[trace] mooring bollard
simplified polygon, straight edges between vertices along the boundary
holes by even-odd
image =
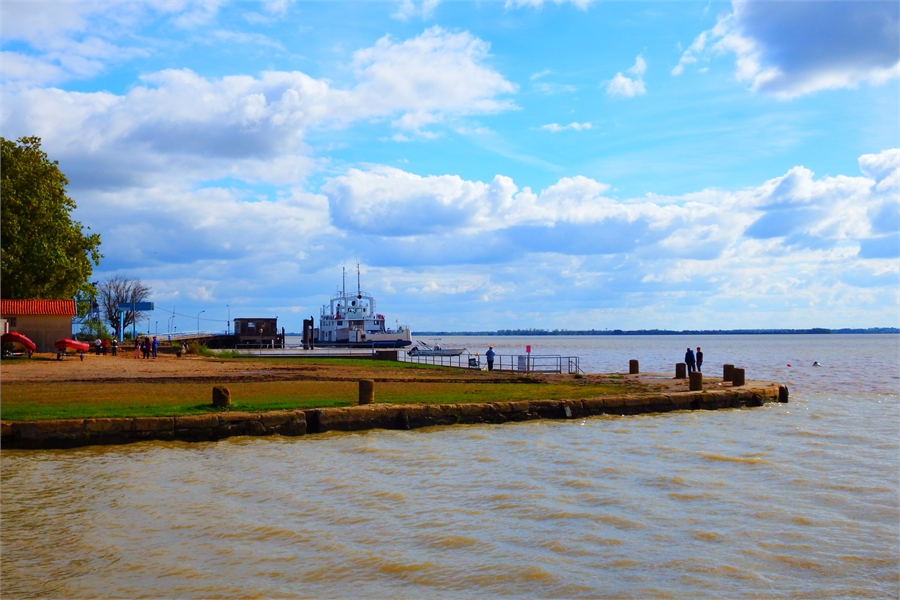
[[[629,362],[629,374],[639,374],[639,361],[636,359],[631,359]]]
[[[695,371],[690,373],[689,380],[689,391],[702,391],[702,373]]]
[[[686,363],[677,363],[675,371],[675,379],[682,379],[686,378]]]
[[[745,368],[734,368],[733,371],[732,385],[735,387],[739,386],[743,386],[745,383]]]
[[[212,404],[216,407],[226,407],[231,406],[231,397],[230,390],[224,386],[214,386],[212,392]]]
[[[723,382],[729,382],[733,381],[733,377],[734,365],[732,364],[724,364],[723,367]]]
[[[359,380],[359,405],[370,404],[374,402],[374,380]]]

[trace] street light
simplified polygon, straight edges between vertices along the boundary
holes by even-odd
[[[159,332],[158,331],[158,319],[155,323],[155,332],[158,337]]]
[[[228,310],[228,319],[227,324],[226,333],[230,335],[230,305],[227,304],[226,306]]]
[[[197,331],[199,335],[200,329],[200,314],[201,314],[206,311],[205,310],[201,310],[198,314],[197,319]]]

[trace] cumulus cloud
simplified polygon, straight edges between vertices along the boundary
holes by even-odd
[[[152,42],[133,35],[149,20],[160,18],[181,28],[190,28],[208,22],[215,17],[221,3],[217,0],[201,2],[172,2],[160,3],[149,0],[111,0],[104,2],[0,2],[0,20],[4,42],[22,42],[27,48],[4,53],[4,76],[5,80],[31,84],[59,83],[71,79],[83,79],[103,73],[110,64],[116,64],[138,56],[146,56],[153,52]],[[32,72],[20,68],[23,63],[34,66]],[[15,66],[10,74],[6,72],[9,64]]]
[[[652,197],[619,201],[608,196],[609,186],[586,177],[563,178],[537,194],[527,187],[520,189],[510,178],[499,175],[489,182],[471,181],[448,175],[423,177],[390,167],[377,167],[367,171],[354,169],[329,181],[321,190],[329,204],[332,223],[339,229],[386,238],[417,238],[488,233],[505,247],[520,247],[527,252],[558,252],[566,254],[594,254],[636,252],[659,261],[663,256],[714,260],[749,243],[753,247],[768,247],[773,254],[802,250],[830,252],[853,247],[897,233],[898,150],[861,157],[861,167],[879,178],[842,176],[817,179],[810,170],[799,166],[754,188],[733,192],[707,191],[676,198]],[[773,244],[753,246],[754,240]]]
[[[645,61],[641,55],[636,56],[635,65],[627,71],[635,77],[633,79],[625,76],[619,71],[614,78],[607,84],[607,93],[610,95],[619,95],[627,97],[632,97],[645,94],[645,86],[642,78],[647,66]]]
[[[76,185],[127,185],[129,180],[152,179],[161,171],[170,177],[207,180],[226,177],[281,184],[301,181],[313,165],[302,139],[310,128],[344,127],[361,120],[388,119],[393,127],[427,136],[426,127],[454,117],[497,112],[514,107],[501,96],[515,91],[515,86],[486,64],[489,45],[467,33],[451,33],[435,27],[412,39],[398,42],[386,37],[353,55],[352,67],[358,79],[354,86],[342,89],[300,72],[268,71],[256,76],[204,77],[188,69],[167,70],[142,76],[141,83],[121,95],[105,92],[83,93],[55,89],[28,88],[5,92],[2,126],[7,135],[38,135],[46,139],[46,147],[72,168],[67,173]],[[89,171],[97,164],[104,164],[104,173]]]
[[[770,2],[762,0],[734,1],[734,12],[721,18],[712,30],[701,33],[684,53],[672,73],[677,75],[707,53],[731,52],[737,56],[736,76],[739,81],[750,81],[752,91],[768,93],[787,99],[825,89],[852,88],[862,83],[878,84],[900,76],[900,43],[897,38],[900,27],[900,9],[892,2],[840,1],[823,3],[811,2]]]

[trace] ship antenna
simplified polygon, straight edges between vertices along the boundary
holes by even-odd
[[[342,296],[346,296],[346,272],[345,267],[342,267],[342,282],[343,280],[342,289]]]
[[[357,265],[357,269],[358,289],[358,298],[361,298],[361,294],[360,273],[360,266],[358,261]]]

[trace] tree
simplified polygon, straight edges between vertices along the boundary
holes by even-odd
[[[40,148],[40,139],[36,137],[22,137],[15,143],[0,137],[0,232],[0,279],[2,283],[1,296],[8,299],[58,299],[74,297],[78,291],[88,289],[90,275],[102,256],[99,252],[100,234],[85,234],[80,222],[72,221],[71,213],[77,206],[64,190],[69,181],[59,169],[57,161],[51,161]]]
[[[97,291],[102,317],[115,331],[118,338],[119,329],[118,303],[136,303],[145,301],[151,293],[151,289],[139,280],[121,275],[117,275],[97,284]],[[124,313],[124,329],[142,317],[143,313],[139,312],[135,313],[129,310]]]

